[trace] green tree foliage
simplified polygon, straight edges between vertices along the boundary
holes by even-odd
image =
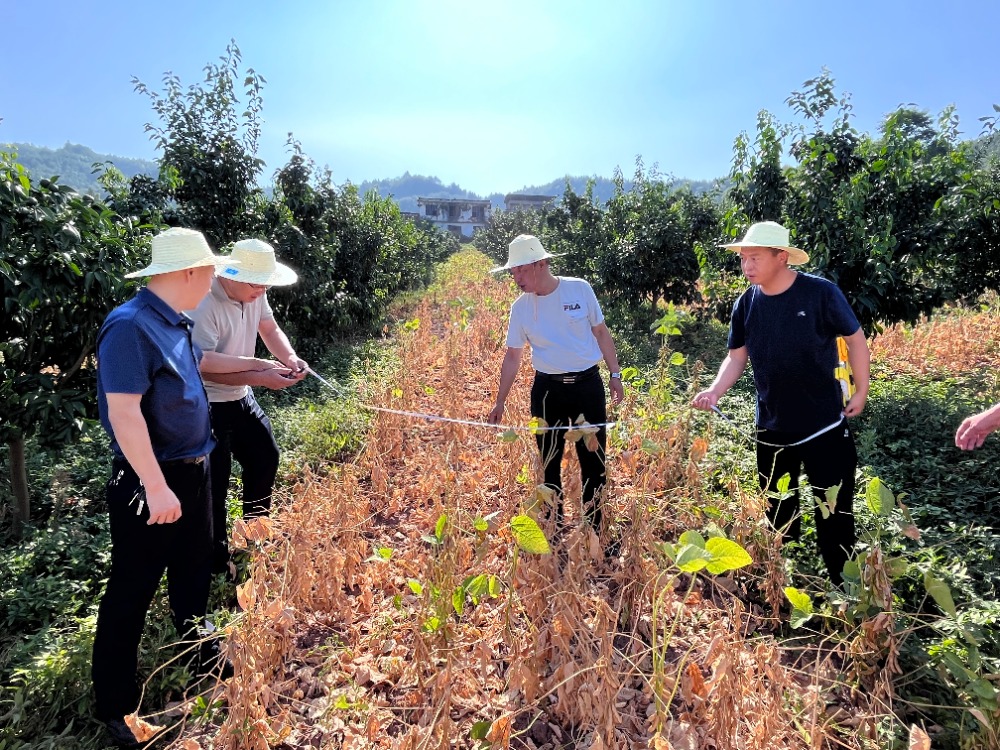
[[[695,198],[688,189],[672,191],[666,182],[644,173],[640,162],[637,166],[632,191],[625,191],[619,174],[619,190],[608,203],[606,216],[611,243],[597,253],[597,265],[603,287],[610,296],[654,302],[660,299],[670,302],[689,302],[695,299],[699,268],[694,243],[705,239],[705,234],[715,234],[715,222],[705,213],[711,203]]]
[[[478,249],[491,257],[501,265],[506,263],[510,241],[519,234],[542,235],[547,211],[531,210],[516,210],[510,211],[494,210],[487,226],[475,234],[474,243]]]
[[[594,193],[594,184],[589,182],[583,194],[578,194],[567,181],[561,202],[556,208],[547,214],[541,239],[545,248],[551,253],[563,256],[558,261],[558,270],[566,275],[589,279],[597,289],[603,289],[602,280],[599,274],[598,255],[610,246],[611,237],[604,209]]]
[[[286,328],[298,338],[297,346],[306,352],[322,350],[332,335],[374,322],[394,295],[428,282],[434,265],[459,247],[455,238],[428,225],[422,227],[404,218],[395,202],[372,191],[362,199],[354,186],[336,187],[328,170],[316,177],[314,164],[302,152],[298,143],[290,141],[293,153],[286,165],[275,174],[276,197],[263,211],[263,220],[255,232],[272,240],[284,260],[299,271],[301,281],[292,288],[271,290],[271,302]]]
[[[169,192],[162,196],[161,206],[175,206],[164,213],[168,223],[201,230],[213,246],[218,247],[238,239],[246,232],[247,216],[260,192],[256,182],[264,163],[257,157],[264,78],[250,68],[240,75],[241,53],[232,41],[219,62],[206,64],[204,81],[184,89],[177,75],[168,72],[163,79],[163,93],[156,92],[137,79],[132,79],[135,89],[148,97],[162,125],[146,124],[146,130],[161,153],[160,168],[172,173]],[[244,101],[240,101],[237,92],[241,78]]]
[[[33,435],[40,446],[56,448],[76,438],[84,418],[95,414],[93,354],[98,331],[108,311],[127,297],[130,287],[121,277],[121,269],[138,265],[138,231],[100,202],[47,178],[33,184],[26,170],[8,154],[0,153],[0,279],[3,285],[4,314],[0,320],[0,414],[0,439],[8,445],[15,498],[15,532],[29,519],[27,484],[24,472],[24,439]]]
[[[645,173],[639,161],[634,179],[627,182],[619,174],[616,178],[617,192],[603,207],[595,197],[592,184],[581,195],[567,182],[560,204],[546,212],[495,212],[489,226],[477,235],[476,246],[502,263],[507,259],[507,245],[517,234],[526,233],[538,235],[548,252],[562,256],[555,262],[559,273],[587,278],[600,293],[609,297],[640,302],[655,302],[661,299],[673,302],[696,300],[699,265],[696,244],[709,242],[718,235],[719,210],[710,195],[694,195],[688,188],[673,190],[653,172]]]
[[[973,297],[995,284],[1000,270],[1000,256],[996,255],[995,178],[977,172],[975,149],[959,140],[957,118],[949,108],[935,123],[923,112],[906,106],[887,116],[877,137],[860,133],[852,126],[850,97],[838,96],[828,70],[788,97],[789,106],[803,121],[799,124],[777,124],[767,112],[760,115],[754,153],[748,154],[746,136],[737,139],[726,230],[733,237],[753,221],[776,218],[791,229],[796,243],[811,253],[810,269],[839,284],[867,330],[898,321],[914,321],[948,300]],[[780,163],[784,142],[796,165],[782,169]]]

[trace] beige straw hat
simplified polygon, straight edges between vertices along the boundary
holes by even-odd
[[[297,281],[297,273],[290,268],[276,261],[275,252],[271,245],[259,239],[245,239],[235,243],[230,255],[233,265],[228,265],[219,272],[220,277],[239,282],[270,286],[281,286],[293,284]]]
[[[494,273],[533,263],[547,258],[558,257],[564,254],[551,254],[546,251],[536,236],[523,234],[516,237],[509,245],[508,261],[506,265],[491,269],[490,273]]]
[[[206,266],[221,266],[229,262],[229,258],[214,255],[202,233],[198,231],[184,228],[170,228],[153,237],[152,242],[151,264],[140,270],[125,274],[125,278],[135,278],[151,276]]]
[[[726,244],[720,246],[736,252],[743,248],[756,247],[767,247],[780,249],[788,252],[788,264],[793,265],[800,265],[808,262],[810,256],[804,251],[790,245],[790,234],[788,229],[773,221],[766,221],[753,224],[747,231],[743,239],[737,242]]]

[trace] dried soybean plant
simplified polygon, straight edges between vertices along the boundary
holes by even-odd
[[[609,442],[609,483],[604,499],[609,523],[597,532],[582,524],[574,452],[567,450],[566,483],[568,530],[557,535],[536,489],[543,471],[531,434],[507,442],[493,430],[374,412],[362,452],[324,478],[306,475],[272,521],[237,525],[236,541],[252,550],[249,579],[238,590],[243,611],[230,627],[227,650],[238,673],[226,686],[227,712],[214,741],[215,748],[318,747],[395,748],[494,747],[539,748],[839,748],[817,702],[807,712],[795,669],[738,596],[744,573],[711,576],[683,572],[668,553],[681,534],[703,526],[703,475],[708,443],[693,435],[690,414],[680,408],[669,418],[658,417],[648,397],[632,392],[616,416],[625,425]],[[452,261],[448,279],[407,312],[397,336],[397,365],[389,382],[368,384],[358,397],[373,406],[471,420],[485,419],[496,387],[512,290],[484,280],[487,260],[465,252]],[[732,484],[729,536],[766,561],[769,541],[761,532],[762,502]],[[528,358],[508,403],[508,422],[528,423]],[[525,552],[514,520],[528,518],[547,536],[551,554]]]

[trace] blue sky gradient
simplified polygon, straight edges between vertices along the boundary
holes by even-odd
[[[946,105],[956,105],[964,133],[973,137],[1000,98],[997,54],[1000,2],[755,2],[624,0],[604,2],[544,0],[483,3],[472,0],[349,2],[290,0],[286,2],[178,0],[168,3],[1,0],[5,42],[0,69],[0,141],[59,147],[69,140],[106,153],[153,159],[157,156],[142,127],[155,117],[147,99],[132,91],[132,75],[156,89],[166,70],[178,74],[185,85],[201,80],[203,64],[218,58],[234,37],[245,62],[266,78],[261,156],[267,163],[264,181],[287,159],[286,138],[291,131],[318,165],[329,165],[337,182],[394,177],[406,172],[434,175],[480,193],[512,191],[570,174],[610,176],[617,165],[630,176],[636,156],[676,177],[711,179],[728,173],[735,136],[754,129],[758,110],[766,108],[783,120],[794,119],[784,99],[827,66],[842,92],[851,92],[858,129],[871,132],[900,103],[912,103],[936,116]]]

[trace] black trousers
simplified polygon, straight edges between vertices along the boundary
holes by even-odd
[[[210,499],[209,458],[200,463],[175,463],[161,464],[165,479],[180,501],[182,516],[172,524],[147,525],[149,514],[143,487],[130,465],[125,460],[114,460],[106,491],[112,541],[110,578],[100,603],[93,651],[92,676],[96,698],[95,715],[101,720],[119,719],[138,709],[141,692],[137,680],[138,649],[147,613],[165,570],[167,574],[169,602],[176,630],[185,639],[194,636],[196,627],[205,619],[211,576],[212,522]]]
[[[761,489],[775,493],[779,479],[787,473],[790,477],[789,491],[793,494],[783,500],[772,498],[768,513],[769,522],[787,538],[798,539],[801,533],[799,474],[805,472],[817,500],[825,499],[825,490],[841,483],[837,498],[835,512],[825,517],[818,507],[815,511],[818,546],[832,582],[837,585],[841,583],[844,564],[853,556],[856,536],[853,508],[857,454],[853,437],[845,421],[841,425],[800,446],[778,448],[757,444],[757,464]],[[765,442],[785,445],[806,438],[809,434],[801,434],[759,430],[758,439]]]
[[[589,424],[599,424],[607,421],[605,392],[599,370],[595,367],[575,383],[564,383],[540,373],[536,373],[531,392],[531,416],[543,419],[550,426],[574,424],[581,413]],[[606,481],[605,453],[606,449],[606,429],[602,427],[597,434],[599,448],[595,451],[588,450],[581,439],[576,444],[576,451],[580,466],[583,491],[582,496],[582,509],[585,520],[599,532],[602,521],[601,498]],[[554,430],[537,433],[536,440],[543,464],[545,484],[557,493],[556,521],[561,524],[563,520],[561,465],[565,448],[565,430]]]
[[[271,423],[251,393],[243,399],[227,402],[215,402],[211,404],[211,421],[217,444],[211,455],[211,473],[214,540],[214,567],[217,572],[223,572],[229,560],[227,498],[234,457],[242,468],[242,515],[247,518],[267,515],[270,511],[273,488],[279,462],[279,450],[273,435]]]

